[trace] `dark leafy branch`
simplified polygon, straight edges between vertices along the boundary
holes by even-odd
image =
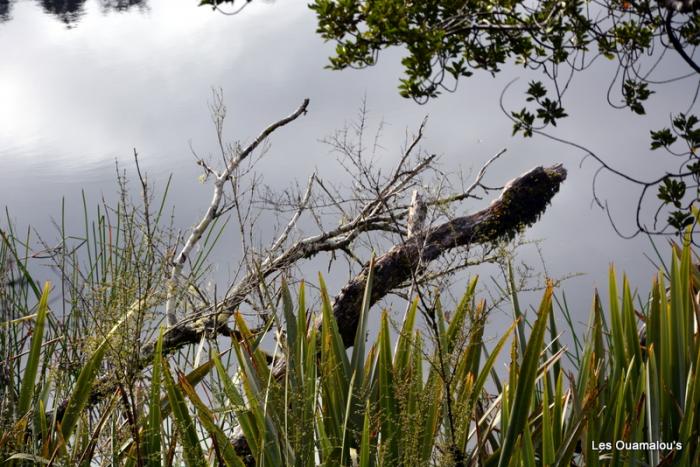
[[[663,150],[677,161],[675,171],[666,173],[654,179],[644,180],[630,176],[616,169],[600,156],[582,145],[559,138],[544,131],[548,123],[537,125],[536,121],[541,118],[524,109],[519,112],[511,112],[509,116],[514,123],[514,133],[521,132],[526,137],[530,137],[534,134],[577,148],[596,161],[600,166],[592,183],[594,200],[598,206],[605,209],[617,233],[626,238],[632,238],[641,233],[657,235],[679,235],[689,227],[693,233],[698,225],[697,204],[700,200],[700,159],[698,153],[700,146],[700,129],[697,116],[681,113],[671,118],[672,127],[650,132],[650,151]],[[615,224],[606,201],[601,200],[597,193],[596,179],[602,172],[608,172],[631,184],[640,187],[640,192],[636,202],[635,213],[636,230],[630,234],[623,234]],[[657,206],[652,210],[651,219],[645,220],[646,209],[648,194],[656,190]],[[531,83],[528,93],[532,96],[532,100],[539,101],[546,93],[539,83]],[[662,223],[658,220],[663,211],[665,218]],[[504,113],[508,114],[502,102],[501,107]]]

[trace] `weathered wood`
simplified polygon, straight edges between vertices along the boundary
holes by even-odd
[[[414,271],[424,267],[447,251],[461,246],[491,243],[503,238],[511,239],[517,233],[538,220],[566,177],[566,171],[560,164],[549,168],[538,167],[509,182],[504,188],[500,197],[492,202],[488,207],[474,214],[456,218],[430,229],[395,246],[375,260],[374,279],[371,298],[372,305],[385,296],[392,290],[409,280]],[[333,310],[342,337],[346,347],[353,345],[368,271],[366,267],[348,283],[334,299]]]

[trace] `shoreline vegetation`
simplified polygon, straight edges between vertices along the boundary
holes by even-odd
[[[496,343],[484,335],[490,308],[477,291],[478,277],[472,277],[462,298],[447,310],[438,295],[428,296],[411,287],[411,304],[393,330],[389,311],[382,310],[377,338],[366,342],[368,321],[378,290],[387,287],[380,256],[373,257],[357,281],[361,289],[352,341],[321,276],[290,284],[260,281],[259,290],[265,313],[262,327],[252,329],[239,309],[217,326],[189,338],[194,344],[168,349],[166,336],[180,325],[166,325],[163,309],[175,289],[170,281],[173,254],[158,256],[167,239],[168,226],[162,227],[165,199],[137,208],[127,202],[126,185],[121,179],[122,201],[116,208],[101,207],[96,224],[86,221],[86,238],[63,237],[59,251],[44,252],[61,276],[58,283],[39,284],[30,271],[31,251],[11,225],[2,231],[2,315],[0,407],[0,456],[4,465],[301,465],[560,465],[697,465],[700,461],[700,338],[696,329],[700,312],[700,268],[688,232],[681,244],[673,244],[671,260],[658,270],[648,297],[636,296],[631,285],[611,267],[606,298],[594,292],[588,327],[568,348],[560,342],[562,332],[576,334],[568,310],[554,304],[555,283],[549,282],[536,312],[527,316],[519,307],[518,287],[512,273],[506,285],[514,320]],[[207,252],[220,232],[212,225],[202,236],[201,254],[187,263],[191,273],[188,292],[196,294],[196,278],[204,277]],[[507,184],[502,195],[488,207],[507,210],[525,175]],[[185,313],[208,305],[183,293],[178,299]],[[147,179],[139,173],[145,200],[150,200]],[[272,336],[272,351],[262,344],[265,336]],[[145,365],[143,349],[154,341]]]

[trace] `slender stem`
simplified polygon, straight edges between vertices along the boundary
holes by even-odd
[[[672,20],[674,13],[675,13],[673,9],[669,8],[666,16],[665,23],[665,27],[667,35],[675,50],[683,59],[696,73],[700,74],[700,66],[692,60],[692,58],[688,55],[683,46],[677,37],[674,33],[672,25]]]

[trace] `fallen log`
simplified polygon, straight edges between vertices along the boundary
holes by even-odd
[[[395,246],[375,260],[371,304],[375,303],[394,289],[409,280],[418,267],[424,267],[447,251],[457,247],[492,243],[505,238],[510,240],[520,231],[538,220],[566,177],[566,171],[560,164],[549,168],[538,167],[509,182],[504,188],[499,198],[495,200],[486,208],[474,214],[456,218],[432,228]],[[363,270],[348,283],[334,299],[333,310],[345,346],[349,347],[353,344],[368,272],[368,264]]]

